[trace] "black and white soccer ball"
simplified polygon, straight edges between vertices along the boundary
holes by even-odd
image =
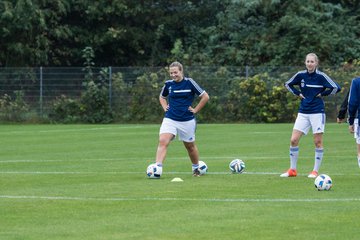
[[[153,164],[150,164],[147,168],[147,169],[146,173],[149,178],[153,179],[157,179],[161,177],[162,173],[162,167],[157,166],[154,162]]]
[[[239,173],[239,174],[244,172],[245,168],[245,164],[243,160],[239,159],[235,159],[230,162],[229,167],[232,173]]]
[[[325,174],[320,174],[322,175],[317,176],[314,182],[315,186],[315,187],[318,191],[329,190],[331,189],[333,183],[331,177]]]
[[[199,161],[199,164],[198,169],[201,175],[203,175],[207,173],[208,169],[208,168],[207,164],[203,161]]]

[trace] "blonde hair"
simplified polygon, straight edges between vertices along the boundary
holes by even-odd
[[[313,56],[314,57],[317,64],[318,65],[319,64],[319,60],[318,56],[314,53],[308,53],[306,56],[305,60],[306,62],[306,58],[309,56]]]
[[[181,72],[183,72],[183,66],[180,62],[174,61],[176,62],[172,62],[169,67],[169,68],[174,67],[178,67]]]

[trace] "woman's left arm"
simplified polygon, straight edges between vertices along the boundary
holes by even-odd
[[[195,108],[189,107],[189,110],[195,114],[201,110],[205,105],[208,101],[209,100],[209,96],[207,92],[205,92],[200,96],[200,100],[199,102]]]

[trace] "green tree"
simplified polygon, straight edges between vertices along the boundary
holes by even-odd
[[[32,66],[54,64],[58,63],[61,56],[57,57],[60,47],[54,48],[55,39],[66,37],[70,34],[67,26],[63,26],[59,20],[69,9],[69,2],[65,0],[45,1],[39,1],[19,0],[17,1],[1,1],[0,6],[0,34],[1,38],[0,45],[0,64],[4,66]]]
[[[227,10],[217,13],[218,25],[207,28],[211,37],[206,49],[210,57],[215,60],[215,64],[240,65],[298,65],[307,52],[317,52],[325,64],[339,64],[348,59],[352,59],[359,55],[360,37],[359,23],[354,16],[347,16],[351,9],[346,9],[342,5],[313,0],[296,1],[240,0],[237,1],[224,1]]]
[[[357,59],[360,53],[360,10],[358,1],[350,0],[335,1],[331,0],[296,0],[292,1],[270,0],[223,0],[205,1],[191,0],[187,1],[167,0],[138,1],[128,0],[109,1],[105,0],[92,1],[60,0],[5,0],[0,2],[0,66],[82,66],[82,50],[87,46],[91,46],[96,56],[94,60],[98,66],[163,66],[176,59],[187,65],[225,65],[229,66],[298,65],[306,53],[312,51],[317,53],[324,64],[338,65],[351,59]]]

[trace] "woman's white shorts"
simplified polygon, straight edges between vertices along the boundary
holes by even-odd
[[[360,144],[360,133],[359,122],[357,118],[354,120],[354,126],[353,124],[354,128],[354,138],[356,139],[356,143],[359,144]]]
[[[177,137],[178,134],[179,140],[186,142],[194,142],[195,140],[196,125],[196,121],[197,120],[193,119],[189,121],[176,121],[168,118],[164,118],[160,128],[159,134],[166,133],[170,133]]]
[[[308,114],[298,113],[293,129],[294,129],[298,130],[302,132],[306,135],[311,127],[312,129],[313,134],[320,133],[324,133],[325,129],[325,123],[326,117],[324,113]]]

